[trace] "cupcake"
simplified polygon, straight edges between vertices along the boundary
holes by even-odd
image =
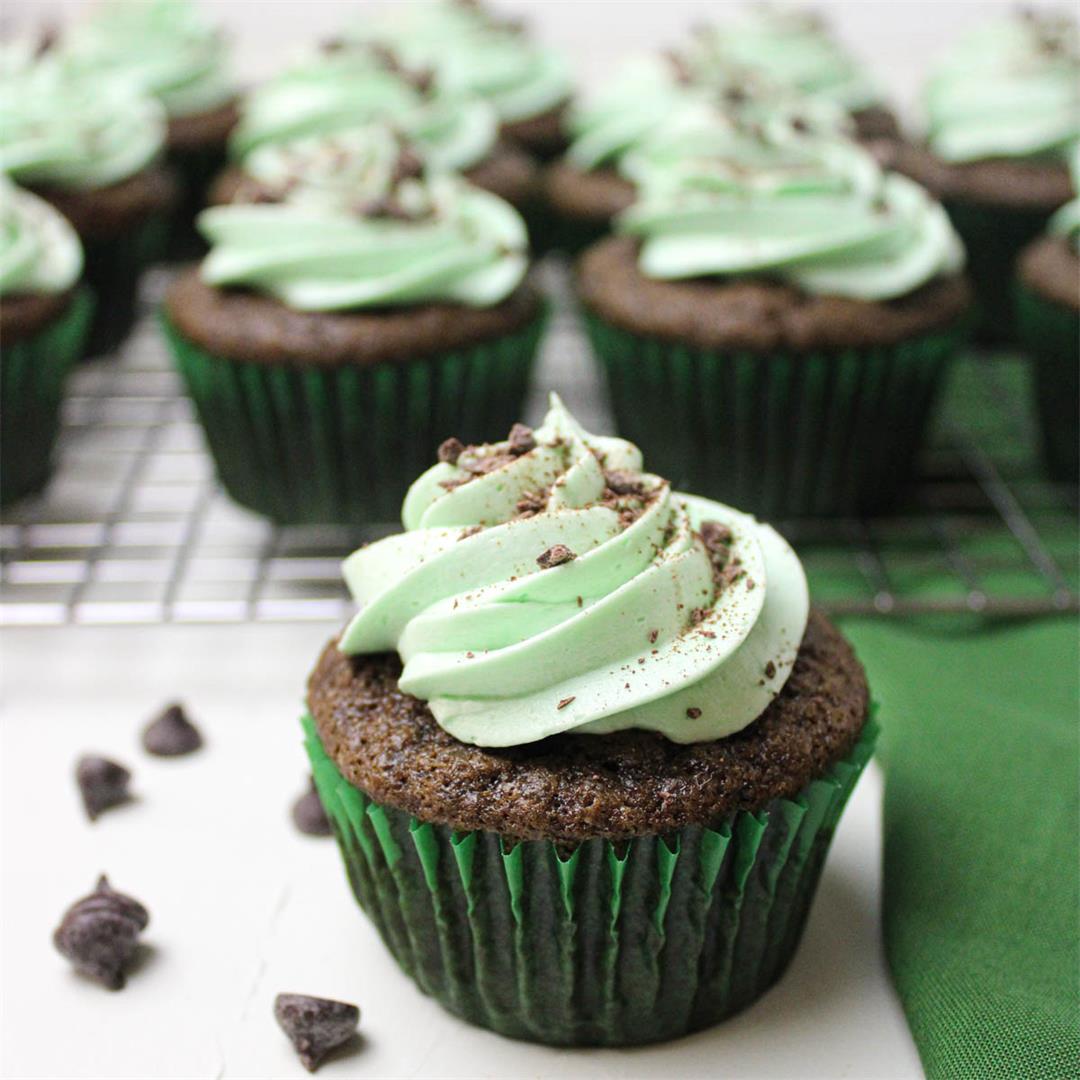
[[[44,488],[50,473],[51,457],[58,430],[60,405],[65,377],[83,348],[93,302],[87,289],[80,286],[83,259],[79,240],[70,224],[47,202],[0,177],[0,505]]]
[[[87,77],[123,77],[141,92],[160,101],[167,115],[166,145],[168,161],[181,180],[181,194],[170,236],[170,252],[183,257],[198,249],[192,223],[194,216],[205,204],[206,186],[224,164],[227,138],[237,119],[237,94],[228,63],[228,47],[224,35],[188,0],[106,0],[94,7],[89,17],[65,31],[59,49],[63,62]]]
[[[209,195],[214,204],[264,199],[286,172],[293,177],[315,168],[324,178],[336,167],[344,184],[356,167],[355,148],[366,143],[365,135],[354,130],[374,121],[392,124],[432,168],[463,173],[469,181],[501,197],[523,213],[529,213],[534,202],[537,171],[531,156],[498,136],[498,119],[493,107],[478,97],[441,94],[428,75],[407,72],[387,49],[341,41],[328,42],[319,52],[299,62],[255,90],[245,100],[240,121],[229,144],[234,164],[217,179]]]
[[[1042,431],[1045,462],[1051,477],[1074,484],[1078,481],[1080,385],[1080,199],[1074,198],[1051,217],[1048,233],[1028,246],[1019,258],[1016,303],[1017,330],[1021,344],[1032,354],[1035,400]],[[1073,175],[1080,180],[1080,147],[1073,154]]]
[[[773,529],[727,506],[673,491],[666,480],[642,471],[641,453],[626,441],[589,435],[555,399],[536,432],[517,424],[504,443],[454,447],[412,485],[403,505],[404,531],[353,553],[343,566],[360,611],[323,653],[309,679],[306,742],[319,795],[336,832],[354,895],[405,972],[452,1013],[506,1035],[553,1044],[618,1046],[674,1038],[715,1023],[753,1002],[783,973],[797,945],[833,830],[876,738],[864,675],[848,644],[823,616],[811,610],[799,559]]]
[[[987,342],[1006,342],[1012,335],[1012,285],[1019,250],[1042,234],[1051,214],[1071,197],[1066,151],[1080,138],[1080,57],[1076,24],[1055,14],[1026,9],[1021,13],[985,24],[958,44],[929,81],[924,102],[928,127],[925,145],[900,146],[894,166],[922,183],[942,201],[965,243],[980,310],[979,336]]]
[[[391,520],[418,462],[427,461],[447,434],[506,424],[520,409],[543,322],[543,304],[527,275],[527,243],[523,221],[510,205],[450,174],[426,174],[416,157],[387,129],[373,126],[362,188],[350,187],[346,200],[336,185],[296,184],[280,202],[211,207],[197,221],[211,248],[202,265],[180,276],[167,294],[163,313],[166,333],[203,425],[222,483],[235,500],[281,522],[370,523]]]
[[[971,293],[961,273],[963,250],[941,207],[910,179],[882,172],[871,155],[853,143],[750,125],[736,129],[703,154],[645,171],[639,179],[640,199],[617,220],[619,234],[589,247],[578,264],[578,287],[594,352],[604,366],[620,432],[642,446],[673,481],[769,517],[845,515],[881,511],[894,504],[913,468],[945,369],[965,328]]]
[[[477,96],[491,103],[497,112],[503,136],[544,160],[553,157],[566,148],[561,119],[573,93],[569,68],[563,56],[530,40],[521,22],[500,19],[479,4],[452,0],[418,0],[409,4],[395,3],[355,21],[348,31],[350,39],[377,43],[390,48],[409,69],[430,71],[440,91],[449,95]]]
[[[159,103],[134,91],[125,81],[76,75],[49,57],[4,68],[0,83],[5,105],[0,112],[0,171],[46,200],[71,221],[82,243],[85,260],[85,279],[97,299],[86,351],[91,355],[113,351],[125,338],[133,323],[138,279],[146,264],[162,252],[167,219],[175,198],[175,183],[159,161],[165,138],[165,117]]]

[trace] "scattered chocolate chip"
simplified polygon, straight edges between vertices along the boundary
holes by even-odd
[[[166,707],[157,718],[146,727],[142,736],[142,743],[148,753],[158,756],[178,756],[188,754],[197,750],[204,744],[199,730],[190,722],[181,704],[175,703]]]
[[[605,482],[608,489],[616,495],[641,495],[644,491],[643,481],[632,473],[624,470],[614,470],[604,474]]]
[[[442,442],[438,449],[437,456],[439,462],[447,463],[452,465],[456,465],[461,454],[466,449],[461,440],[455,437],[450,437]]]
[[[126,972],[137,951],[139,934],[148,925],[149,915],[144,906],[134,899],[111,888],[106,877],[101,875],[94,892],[74,903],[65,913],[53,936],[53,942],[58,951],[74,965],[76,970],[112,990],[122,989],[125,983]]]
[[[776,666],[774,662],[770,660],[765,667],[764,671],[766,678],[771,679],[776,675]]]
[[[327,836],[331,834],[332,828],[316,789],[313,780],[309,779],[309,789],[294,802],[291,813],[294,824],[299,831],[307,835],[316,836]]]
[[[536,562],[543,570],[567,563],[575,559],[576,555],[567,546],[557,543],[537,557]]]
[[[557,705],[557,710],[561,710],[566,707],[570,704],[575,700],[576,695],[574,696],[570,696],[560,700]]]
[[[701,523],[698,532],[707,550],[713,552],[722,548],[726,550],[733,538],[730,528],[717,521],[708,520]]]
[[[748,576],[746,582],[746,587],[748,591],[753,591],[756,587],[756,581]]]
[[[545,508],[546,502],[545,497],[541,494],[533,492],[524,492],[516,504],[515,509],[517,516],[524,517],[532,516],[540,512]]]
[[[709,611],[707,608],[697,607],[692,609],[690,615],[690,621],[692,625],[698,625],[707,618]]]
[[[100,756],[87,755],[80,758],[76,766],[76,779],[87,815],[93,821],[105,810],[128,801],[131,797],[128,788],[131,778],[131,772],[120,764]]]
[[[483,526],[479,525],[473,525],[462,530],[458,537],[459,541],[464,540],[483,531]]]
[[[329,1052],[350,1040],[356,1032],[360,1016],[359,1009],[355,1005],[328,999],[288,993],[276,995],[273,1013],[279,1025],[290,1040],[304,1067],[313,1073]]]
[[[515,423],[509,434],[508,441],[511,453],[518,456],[533,450],[537,445],[531,428],[521,423]]]
[[[802,133],[810,132],[810,124],[806,119],[800,116],[794,116],[790,122],[791,127],[795,132]]]
[[[696,719],[700,717],[702,713],[701,709],[697,707],[690,707],[686,709],[686,716],[691,719]]]
[[[650,643],[654,643],[658,640],[659,631],[656,629],[652,629],[648,635],[648,639]]]
[[[423,175],[424,169],[424,162],[410,147],[402,146],[399,151],[392,176],[392,183],[396,185],[407,179],[417,178]]]
[[[576,598],[577,607],[582,608],[583,606],[583,597],[579,595]]]

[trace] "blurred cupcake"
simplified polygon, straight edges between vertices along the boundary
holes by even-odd
[[[229,51],[225,37],[190,0],[105,0],[95,5],[87,18],[65,31],[59,49],[64,62],[86,77],[123,77],[140,91],[161,101],[167,116],[166,146],[169,160],[181,179],[181,193],[169,246],[174,254],[185,255],[197,250],[192,224],[195,213],[205,205],[206,186],[224,164],[227,138],[237,119],[236,89],[229,67]]]
[[[462,172],[470,182],[503,198],[524,214],[530,212],[535,196],[537,173],[531,156],[498,136],[498,119],[492,106],[478,97],[440,94],[430,78],[405,71],[388,50],[336,40],[256,89],[245,99],[240,122],[229,145],[235,164],[217,179],[209,197],[214,204],[265,198],[269,189],[278,187],[283,169],[296,177],[311,165],[326,176],[337,162],[343,183],[354,168],[352,144],[365,145],[366,137],[354,130],[374,120],[393,125],[432,169]]]
[[[479,4],[457,0],[418,0],[412,3],[394,3],[355,21],[348,31],[350,39],[387,45],[409,69],[430,71],[441,94],[477,96],[493,104],[504,136],[544,160],[566,149],[561,119],[573,93],[568,64],[562,55],[531,40],[520,22],[500,19]]]
[[[87,348],[90,355],[112,351],[123,341],[134,321],[137,284],[144,266],[162,253],[168,215],[175,201],[175,183],[159,161],[165,138],[165,116],[159,103],[134,91],[127,82],[74,74],[48,58],[5,67],[0,83],[5,106],[0,112],[0,171],[52,204],[75,226],[85,254],[85,279],[95,295],[96,305]]]
[[[354,552],[343,568],[360,613],[320,657],[308,685],[307,746],[319,794],[339,841],[354,895],[405,972],[452,1013],[505,1035],[552,1044],[620,1046],[675,1038],[717,1022],[751,1003],[782,975],[797,945],[834,828],[875,740],[864,673],[841,634],[809,607],[805,576],[796,555],[773,529],[725,505],[673,491],[666,480],[643,471],[641,453],[628,442],[589,435],[556,400],[536,431],[516,425],[506,442],[455,448],[414,482],[402,508],[403,532]]]
[[[83,348],[93,303],[88,290],[80,285],[83,260],[78,238],[70,224],[46,202],[0,177],[0,505],[44,488],[51,470],[51,456],[59,425],[59,413],[65,377]]]
[[[1019,341],[1033,355],[1035,398],[1042,431],[1044,456],[1048,470],[1054,478],[1075,484],[1078,479],[1080,451],[1080,251],[1080,199],[1074,198],[1050,219],[1048,233],[1028,246],[1019,257],[1016,312]],[[1073,151],[1073,179],[1080,182],[1080,147]]]
[[[506,425],[520,410],[543,320],[543,304],[527,277],[527,243],[523,221],[507,203],[449,174],[425,175],[416,156],[384,128],[372,126],[361,188],[314,182],[295,184],[274,203],[214,207],[200,215],[199,226],[212,249],[201,267],[180,276],[166,296],[165,330],[205,430],[223,485],[236,500],[280,522],[374,522],[390,520],[410,477],[450,433],[471,437],[480,428]]]
[[[1012,336],[1012,286],[1015,260],[1021,249],[1043,232],[1051,214],[1071,197],[1066,152],[1080,137],[1080,59],[1076,23],[1059,15],[1029,9],[985,24],[956,45],[929,81],[924,95],[928,126],[925,146],[903,146],[898,151],[895,167],[921,182],[943,202],[968,249],[970,270],[980,307],[980,336],[987,341],[1004,341]]]
[[[710,146],[708,156],[690,156],[644,170],[638,181],[641,198],[617,220],[620,234],[588,248],[578,266],[578,283],[594,351],[604,366],[620,432],[646,448],[663,472],[688,487],[772,517],[838,515],[884,510],[894,503],[913,467],[946,366],[965,328],[971,293],[961,273],[963,250],[941,207],[910,179],[882,172],[870,154],[852,143],[753,126],[737,128]]]

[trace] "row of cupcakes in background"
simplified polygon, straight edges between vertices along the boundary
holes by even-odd
[[[236,104],[218,36],[187,4],[113,4],[42,57],[5,57],[7,116],[0,129],[3,170],[68,215],[86,247],[86,280],[98,299],[98,339],[122,338],[140,265],[164,250],[160,231],[176,184],[158,163],[165,144],[183,171],[189,199],[220,203],[199,221],[212,252],[200,271],[184,273],[168,297],[165,325],[226,487],[239,501],[281,521],[374,521],[390,516],[408,480],[447,433],[478,440],[519,416],[542,323],[544,303],[528,272],[527,224],[535,246],[588,247],[577,275],[594,350],[605,368],[618,424],[677,482],[772,516],[886,510],[912,471],[948,362],[974,321],[957,231],[973,253],[967,269],[983,298],[1007,282],[1011,295],[983,307],[995,316],[1012,309],[1012,260],[1031,239],[1040,251],[1024,259],[1020,327],[1039,359],[1040,400],[1054,474],[1076,477],[1076,206],[1057,212],[1049,239],[1037,239],[1069,192],[1066,152],[1078,141],[1076,27],[1055,17],[1021,15],[980,28],[933,80],[928,142],[904,143],[879,91],[812,15],[758,10],[735,27],[697,32],[673,52],[636,62],[590,100],[572,106],[566,64],[521,31],[469,4],[399,4],[313,49]],[[121,54],[144,58],[126,80],[98,77]],[[30,355],[40,321],[4,333]],[[4,387],[49,405],[59,390],[22,389],[13,375]],[[537,157],[557,154],[565,134],[570,148],[540,179]],[[48,456],[22,423],[13,429],[40,461]],[[19,274],[4,274],[4,298],[20,294]],[[172,219],[174,238],[191,222],[187,211]],[[178,117],[189,141],[175,143]]]

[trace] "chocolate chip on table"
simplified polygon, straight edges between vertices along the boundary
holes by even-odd
[[[518,456],[533,450],[537,445],[531,428],[521,423],[515,423],[509,434],[508,441],[511,453]]]
[[[274,1015],[279,1025],[293,1044],[302,1064],[310,1072],[314,1072],[328,1053],[351,1039],[357,1030],[361,1012],[355,1005],[333,1000],[297,994],[284,993],[277,995],[274,1005]]]
[[[199,749],[204,743],[199,731],[190,721],[181,705],[176,703],[168,705],[144,730],[142,740],[145,751],[157,756],[178,756],[187,754]]]
[[[459,458],[465,447],[461,440],[455,437],[450,437],[443,442],[438,449],[437,456],[439,462],[448,463],[452,465],[456,465]]]
[[[576,554],[563,544],[556,544],[537,557],[536,562],[543,569],[554,567],[575,560]]]
[[[126,972],[137,952],[139,935],[148,925],[149,915],[145,907],[135,899],[112,889],[106,877],[101,875],[94,892],[74,903],[65,913],[53,936],[54,946],[79,972],[112,990],[122,989],[125,984]]]
[[[112,807],[129,801],[131,797],[128,787],[131,779],[130,771],[118,763],[97,755],[85,755],[77,761],[75,773],[87,816],[93,821],[104,811]]]
[[[331,834],[332,828],[316,789],[313,780],[309,780],[309,789],[297,799],[292,808],[292,815],[293,821],[298,830],[306,835],[319,836],[327,836]]]

